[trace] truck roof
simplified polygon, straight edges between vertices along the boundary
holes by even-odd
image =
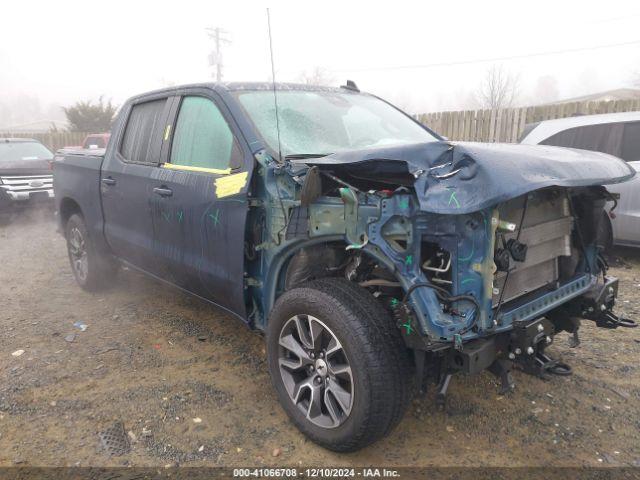
[[[164,93],[169,93],[178,92],[184,89],[197,87],[202,88],[208,88],[220,92],[251,91],[262,91],[273,90],[273,83],[269,82],[205,82],[199,83],[186,84],[159,89],[147,92],[131,97],[130,100],[135,100]],[[335,92],[348,92],[357,94],[359,91],[350,88],[336,87],[332,87],[294,83],[286,83],[276,82],[276,91],[312,91]]]

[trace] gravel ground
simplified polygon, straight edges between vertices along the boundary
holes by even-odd
[[[70,272],[64,243],[49,215],[33,212],[0,229],[0,320],[3,332],[0,338],[0,465],[65,466],[164,466],[168,465],[247,466],[271,465],[334,466],[455,466],[640,465],[640,329],[603,330],[584,321],[581,348],[569,349],[567,333],[559,335],[549,352],[574,366],[574,375],[545,381],[515,372],[516,392],[500,397],[495,379],[488,374],[453,379],[445,412],[436,409],[433,391],[413,401],[402,423],[389,437],[355,454],[339,455],[313,445],[288,422],[276,399],[268,377],[262,336],[248,330],[240,322],[202,302],[129,271],[122,271],[114,288],[97,295],[79,290]],[[619,308],[633,318],[640,316],[640,252],[620,250],[611,273],[622,278]],[[112,457],[101,445],[99,433],[121,421],[132,445],[129,453]],[[73,324],[78,322],[88,326],[84,332]]]

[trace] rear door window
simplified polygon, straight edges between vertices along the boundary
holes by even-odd
[[[624,132],[622,144],[622,158],[627,161],[640,161],[640,122],[633,122],[624,124]]]
[[[622,123],[611,123],[607,124],[589,125],[565,130],[556,134],[541,142],[541,144],[574,148],[606,153],[620,157],[622,137],[624,129]]]
[[[171,148],[170,161],[171,165],[186,167],[186,169],[205,171],[223,174],[240,165],[241,152],[232,131],[218,107],[211,99],[198,96],[187,96],[182,101],[177,120]]]
[[[162,139],[162,120],[164,108],[168,99],[161,99],[133,105],[129,116],[121,145],[120,152],[124,159],[130,162],[149,164],[157,164],[159,160],[159,156]]]

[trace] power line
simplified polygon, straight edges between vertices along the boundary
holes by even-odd
[[[640,13],[636,14],[630,14],[622,16],[611,17],[597,20],[589,22],[591,24],[596,24],[607,23],[616,22],[620,20],[627,20],[635,18],[640,17]]]
[[[640,44],[640,40],[587,47],[581,47],[570,49],[556,50],[517,55],[498,57],[491,57],[478,59],[415,65],[386,66],[351,69],[337,69],[332,71],[339,72],[355,72],[378,71],[416,69],[446,67],[482,63],[512,60],[517,59],[537,57],[597,50]]]

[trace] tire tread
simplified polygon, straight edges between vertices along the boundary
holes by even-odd
[[[279,335],[278,322],[281,311],[286,305],[290,298],[304,298],[310,309],[321,308],[325,302],[331,302],[332,308],[336,310],[343,323],[340,328],[348,328],[359,341],[359,355],[366,359],[367,370],[366,374],[367,384],[364,393],[366,400],[360,403],[363,409],[362,415],[363,421],[357,423],[347,437],[340,440],[329,440],[304,423],[299,422],[288,409],[296,407],[286,403],[285,410],[300,429],[304,433],[315,442],[331,450],[343,452],[354,451],[372,443],[386,435],[396,426],[406,409],[409,397],[408,378],[408,363],[398,330],[382,307],[366,290],[344,279],[327,278],[313,281],[285,292],[276,302],[269,321],[268,336]],[[280,381],[272,370],[272,379],[275,383]]]

